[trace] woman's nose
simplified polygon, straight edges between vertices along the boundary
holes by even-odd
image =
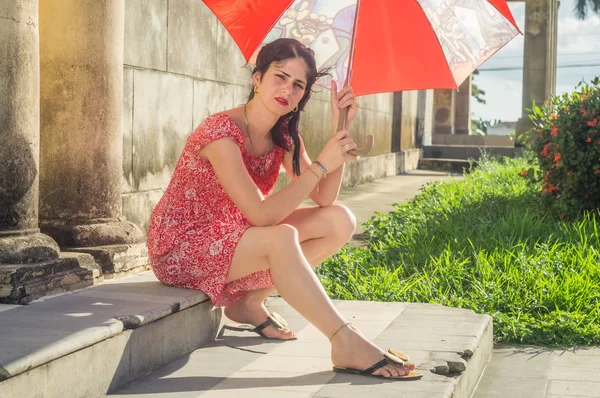
[[[288,82],[284,84],[283,88],[283,92],[286,94],[291,94],[293,91],[293,84],[292,82]]]

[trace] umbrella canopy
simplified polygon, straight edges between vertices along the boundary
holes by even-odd
[[[203,0],[223,24],[250,63],[263,45],[282,37],[295,38],[314,50],[318,68],[329,67],[332,75],[317,83],[329,88],[331,79],[351,84],[356,95],[408,90],[457,88],[473,71],[520,32],[505,0]]]

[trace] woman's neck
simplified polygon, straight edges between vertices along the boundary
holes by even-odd
[[[253,137],[265,137],[270,134],[270,131],[279,118],[279,116],[269,111],[264,105],[260,103],[258,99],[255,98],[246,104],[246,110],[248,122],[248,129],[247,134],[252,134]]]

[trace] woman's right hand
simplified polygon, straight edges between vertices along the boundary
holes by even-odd
[[[333,136],[325,145],[318,156],[317,159],[326,169],[328,173],[337,169],[346,162],[350,161],[357,160],[357,157],[346,153],[349,151],[357,148],[357,145],[349,135],[347,130],[343,129],[334,134]]]

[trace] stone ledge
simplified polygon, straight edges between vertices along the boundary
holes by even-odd
[[[210,304],[209,299],[203,292],[166,286],[157,281],[151,271],[73,293],[34,302],[30,305],[0,312],[0,380],[8,379],[46,364],[120,334],[123,330],[139,328],[189,308],[205,303]],[[0,396],[4,387],[0,384]]]

